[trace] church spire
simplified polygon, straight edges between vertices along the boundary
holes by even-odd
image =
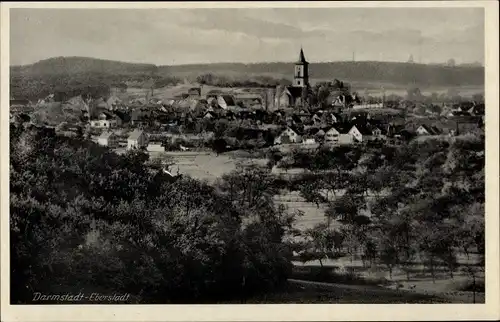
[[[307,63],[302,47],[301,48],[299,56],[299,61],[297,62],[302,63]]]

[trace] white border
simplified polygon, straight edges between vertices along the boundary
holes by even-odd
[[[302,321],[313,320],[318,321],[357,320],[444,320],[467,319],[500,319],[499,298],[499,197],[499,167],[498,142],[499,117],[498,32],[499,28],[498,11],[498,1],[426,1],[308,2],[297,2],[197,2],[183,3],[179,2],[167,3],[148,2],[118,3],[103,2],[87,3],[83,2],[73,3],[38,2],[28,3],[1,3],[1,79],[0,140],[1,220],[1,317],[2,321],[200,321]],[[210,8],[213,7],[223,8],[290,7],[318,7],[485,7],[485,97],[487,109],[486,114],[486,234],[487,238],[486,261],[486,304],[438,304],[362,305],[358,304],[270,305],[101,305],[18,306],[9,304],[9,234],[8,223],[9,203],[9,148],[9,94],[9,8],[196,8]]]

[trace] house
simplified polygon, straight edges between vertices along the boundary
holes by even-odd
[[[352,105],[352,108],[355,109],[379,109],[383,108],[383,103],[368,103],[364,104],[356,104]]]
[[[165,152],[165,147],[160,143],[152,143],[150,142],[147,146],[146,148],[148,152]]]
[[[146,135],[145,134],[142,130],[134,130],[134,131],[130,133],[129,137],[127,139],[127,149],[137,149],[146,148],[148,144]]]
[[[215,112],[211,111],[208,111],[204,114],[203,118],[208,119],[215,119],[217,118],[217,114]]]
[[[319,124],[323,122],[323,113],[318,113],[318,112],[314,114],[311,119],[314,124]]]
[[[90,122],[90,126],[96,128],[114,128],[122,125],[122,119],[116,115],[108,112],[106,111],[101,111],[103,112],[99,113],[96,119],[91,119]]]
[[[284,108],[295,107],[301,105],[302,101],[302,95],[303,89],[302,87],[287,86],[279,89],[277,91],[275,106],[279,108]]]
[[[189,98],[198,99],[201,97],[201,88],[199,87],[192,87],[194,88],[190,88],[187,93],[189,97]]]
[[[332,127],[326,131],[324,136],[324,140],[325,142],[334,143],[338,143],[339,141],[340,134],[341,134],[339,130],[338,130],[334,127]]]
[[[111,148],[118,147],[119,144],[117,135],[116,135],[112,132],[108,131],[105,131],[101,133],[101,134],[97,139],[97,143],[102,146],[106,146]]]
[[[188,98],[189,98],[189,94],[185,93],[181,93],[183,94],[176,95],[172,98],[176,101],[180,100],[184,100]]]
[[[313,137],[309,138],[304,139],[302,143],[305,145],[312,145],[317,143],[315,138]]]
[[[241,103],[244,107],[251,108],[255,109],[262,108],[263,103],[263,99],[261,95],[259,94],[255,94],[249,93],[247,94],[241,94],[236,97],[237,101],[241,102]]]
[[[122,105],[122,101],[116,96],[112,95],[113,96],[110,96],[106,102],[106,103],[110,109],[115,109],[121,106]]]
[[[220,95],[222,95],[222,91],[214,89],[209,91],[205,94],[207,101],[210,99],[218,99],[216,98]]]
[[[363,123],[370,119],[371,117],[369,113],[365,111],[356,111],[354,112],[350,112],[349,114],[349,118],[351,122],[363,122]]]
[[[223,95],[218,95],[217,98],[217,105],[221,108],[225,110],[232,108],[234,108],[236,105],[234,98],[230,95],[225,94]]]
[[[153,98],[150,99],[148,103],[154,106],[155,105],[161,105],[163,103],[161,99],[153,97]]]
[[[284,131],[280,133],[280,135],[275,138],[274,143],[275,145],[280,144],[302,143],[302,137],[294,130],[290,127],[287,127]]]
[[[333,93],[331,93],[327,98],[326,100],[328,105],[330,105],[333,107],[345,108],[346,106],[346,99],[345,95],[340,95]]]
[[[120,124],[119,126],[130,122],[131,118],[129,113],[123,110],[115,110],[114,112],[115,116],[119,119],[118,124]]]
[[[368,141],[372,139],[373,134],[371,130],[368,126],[360,124],[358,124],[352,126],[348,133],[349,134],[353,137],[355,141],[359,142]]]
[[[314,126],[305,126],[304,129],[302,137],[303,144],[307,145],[314,144],[324,141],[325,133],[326,132],[322,129]]]
[[[341,122],[342,119],[340,115],[336,115],[335,113],[325,113],[324,115],[323,113],[323,118],[325,121],[326,122],[330,124],[335,124]]]
[[[139,126],[137,127],[145,126],[149,126],[150,124],[150,118],[151,114],[148,110],[140,108],[141,109],[134,109],[131,113],[130,119],[133,126]]]
[[[484,116],[485,114],[485,104],[481,103],[482,104],[477,104],[473,107],[472,107],[470,111],[471,115],[480,115]]]
[[[427,135],[439,135],[440,133],[439,129],[438,129],[435,127],[428,126],[424,124],[422,124],[417,128],[416,133],[418,135],[422,135],[420,136]]]
[[[191,99],[187,100],[189,104],[189,109],[194,112],[198,113],[205,110],[207,108],[207,104],[206,100],[199,99],[195,99],[189,98]]]

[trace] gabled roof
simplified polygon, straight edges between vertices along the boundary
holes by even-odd
[[[128,140],[137,140],[143,133],[143,131],[139,130],[135,130],[129,134]]]
[[[288,130],[290,130],[294,132],[298,135],[302,135],[302,131],[301,131],[297,128],[293,126],[288,126],[282,131],[281,131],[280,135],[284,132]]]
[[[117,111],[114,111],[114,114],[120,119],[125,122],[130,120],[130,116],[129,114],[119,110],[115,110]]]
[[[429,126],[425,124],[422,124],[418,127],[421,127],[425,129],[429,134],[433,135],[437,135],[441,133],[441,132],[437,127],[433,126]]]
[[[205,111],[207,112],[203,115],[206,116],[207,114],[215,118],[216,116],[217,118],[217,114],[215,112],[211,111]]]
[[[110,113],[107,111],[101,111],[100,115],[101,114],[104,114],[106,118],[106,120],[109,120],[114,118],[115,116],[111,113]]]
[[[330,130],[331,128],[335,128],[340,134],[345,134],[349,132],[353,126],[355,124],[349,123],[338,123],[333,126],[329,127],[327,131],[326,132]]]
[[[220,97],[225,101],[228,106],[234,106],[236,105],[232,96],[230,95],[222,94],[224,95],[219,95],[219,97]]]
[[[110,137],[115,134],[113,132],[105,131],[101,133],[99,137],[101,139],[109,139],[109,137]]]
[[[338,128],[337,126],[333,126],[326,128],[324,132],[326,133],[332,130],[333,129],[340,133],[344,133],[342,132],[342,128]]]

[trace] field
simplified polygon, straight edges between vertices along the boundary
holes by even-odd
[[[371,292],[377,294],[383,290],[391,291],[383,294],[390,297],[396,296],[394,292],[403,291],[400,301],[406,301],[413,302],[419,300],[425,301],[428,296],[438,296],[444,301],[458,303],[472,303],[473,299],[472,292],[462,291],[470,280],[459,268],[452,279],[446,271],[436,272],[436,278],[434,282],[429,272],[422,264],[418,263],[412,268],[411,279],[407,282],[405,272],[395,269],[391,277],[386,268],[376,265],[371,268],[365,268],[360,260],[343,257],[335,260],[327,259],[322,261],[323,265],[334,271],[350,268],[354,270],[359,278],[370,282],[382,280],[391,282],[384,285],[374,285],[370,291],[364,289],[365,295]],[[175,164],[171,169],[174,174],[178,173],[187,175],[210,182],[214,182],[216,178],[235,169],[240,164],[255,164],[264,165],[267,160],[255,158],[239,156],[241,153],[222,154],[218,156],[211,152],[166,152],[152,155],[152,157],[159,157],[163,154],[172,157]],[[287,191],[274,197],[275,202],[286,205],[290,211],[298,210],[303,214],[297,218],[296,228],[304,230],[324,221],[325,205],[306,202],[297,191]],[[305,276],[311,276],[310,271],[320,266],[319,261],[311,261],[304,263],[295,260],[294,264],[296,269],[308,272]],[[291,299],[286,300],[293,302],[295,292],[303,293],[306,289],[297,289],[295,284],[293,294],[277,294],[282,301],[284,296]],[[468,259],[461,255],[458,262],[462,267],[474,261],[474,256]],[[475,303],[484,303],[484,293],[476,293]],[[323,291],[332,288],[338,291],[338,287],[325,285],[313,285]],[[340,299],[331,298],[332,302],[349,303],[348,298]],[[357,289],[349,289],[349,292],[361,292],[359,285]],[[484,277],[479,275],[478,280],[484,282]],[[413,293],[416,297],[407,295]],[[271,301],[272,296],[266,299]],[[398,285],[398,290],[393,289]]]
[[[197,179],[204,180],[212,183],[219,177],[236,169],[237,165],[250,164],[266,165],[267,159],[247,158],[239,158],[233,154],[222,154],[218,156],[211,152],[165,152],[163,153],[151,153],[151,158],[158,158],[165,155],[173,158],[174,165],[170,167],[172,174],[185,174]],[[299,210],[303,212],[303,216],[299,217],[296,224],[298,228],[304,229],[313,227],[316,224],[324,220],[324,206],[320,205],[319,209],[315,204],[306,201],[296,192],[289,192],[284,195],[279,195],[275,196],[275,201],[284,204],[291,210]]]

